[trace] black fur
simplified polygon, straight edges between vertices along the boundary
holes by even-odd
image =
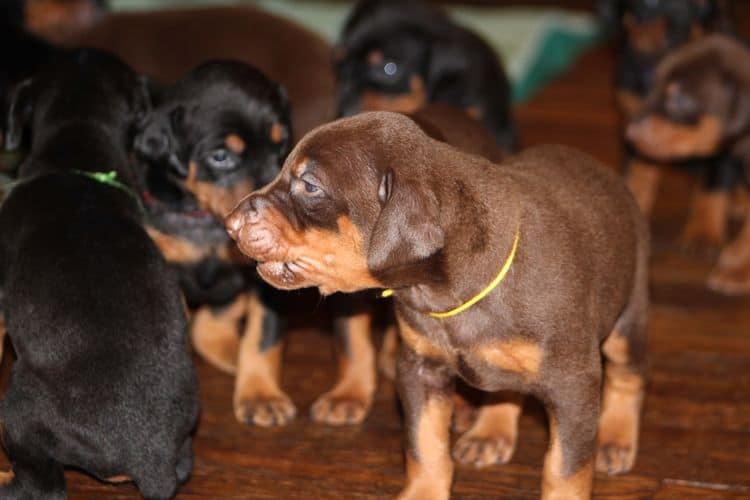
[[[4,443],[16,475],[10,486],[0,489],[0,498],[65,498],[64,465],[79,468],[102,480],[125,474],[134,480],[145,498],[169,498],[191,473],[192,455],[190,434],[198,417],[197,381],[188,352],[185,315],[175,277],[142,227],[141,211],[132,191],[135,178],[127,153],[135,125],[148,110],[148,97],[141,80],[114,56],[86,49],[62,57],[14,95],[9,129],[31,128],[31,153],[20,168],[20,182],[0,208],[0,276],[8,334],[17,354],[8,391],[0,406]],[[110,185],[92,179],[80,171],[115,171],[121,185]]]
[[[363,91],[369,90],[388,95],[402,94],[408,90],[410,78],[417,74],[425,83],[426,97],[429,102],[443,102],[465,109],[474,108],[480,112],[483,121],[494,135],[499,145],[508,151],[515,149],[516,137],[511,108],[510,86],[498,56],[479,36],[453,22],[442,10],[417,0],[362,0],[355,6],[344,27],[337,49],[338,108],[341,116],[353,115],[360,111],[359,99]],[[375,50],[383,53],[382,64],[373,65],[368,63],[368,55]],[[386,67],[390,63],[395,64],[395,73],[389,76]]]

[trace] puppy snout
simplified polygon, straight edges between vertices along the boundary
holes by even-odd
[[[152,130],[147,130],[137,137],[135,147],[137,152],[143,156],[153,159],[165,158],[169,154],[170,146],[169,136],[164,129]]]
[[[250,196],[241,202],[225,219],[225,227],[230,236],[235,240],[239,239],[242,228],[247,225],[256,223],[260,217],[260,212],[268,202],[257,196]]]

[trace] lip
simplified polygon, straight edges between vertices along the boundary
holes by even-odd
[[[264,280],[279,288],[288,290],[302,288],[298,278],[301,268],[293,262],[273,261],[267,261],[265,262],[259,262],[256,267],[258,273]]]

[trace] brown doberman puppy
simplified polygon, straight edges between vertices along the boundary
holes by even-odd
[[[645,109],[628,128],[628,138],[645,155],[663,161],[673,161],[696,157],[706,157],[724,153],[741,159],[746,167],[750,161],[750,49],[740,41],[724,35],[714,35],[688,45],[664,60],[657,70],[656,84],[648,99]],[[750,293],[750,219],[746,219],[744,227],[737,239],[723,250],[718,266],[709,279],[709,287],[727,294]]]
[[[644,390],[647,306],[648,226],[622,180],[585,154],[560,146],[536,147],[496,165],[429,138],[413,121],[402,115],[377,111],[333,122],[307,135],[291,153],[276,181],[247,197],[226,220],[227,228],[243,252],[259,261],[258,271],[264,279],[281,290],[315,286],[324,294],[379,288],[392,290],[403,344],[398,357],[398,386],[406,417],[408,481],[402,499],[448,499],[453,472],[448,443],[454,378],[458,377],[484,391],[513,390],[532,394],[543,402],[549,414],[551,442],[544,464],[542,498],[586,498],[590,496],[598,430],[597,469],[613,473],[627,472],[634,463],[638,442],[639,416]]]
[[[335,88],[329,44],[319,36],[290,21],[251,6],[221,7],[104,13],[98,0],[26,0],[26,25],[37,33],[69,46],[96,47],[114,52],[136,70],[162,83],[172,83],[191,69],[211,59],[233,59],[253,65],[273,80],[282,84],[288,92],[294,113],[294,136],[298,137],[335,116]]]

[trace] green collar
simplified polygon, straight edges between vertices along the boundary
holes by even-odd
[[[114,187],[123,191],[133,198],[136,202],[141,213],[145,214],[146,212],[141,200],[132,189],[117,179],[117,172],[113,170],[107,172],[74,170],[71,172],[89,178],[100,183]]]

